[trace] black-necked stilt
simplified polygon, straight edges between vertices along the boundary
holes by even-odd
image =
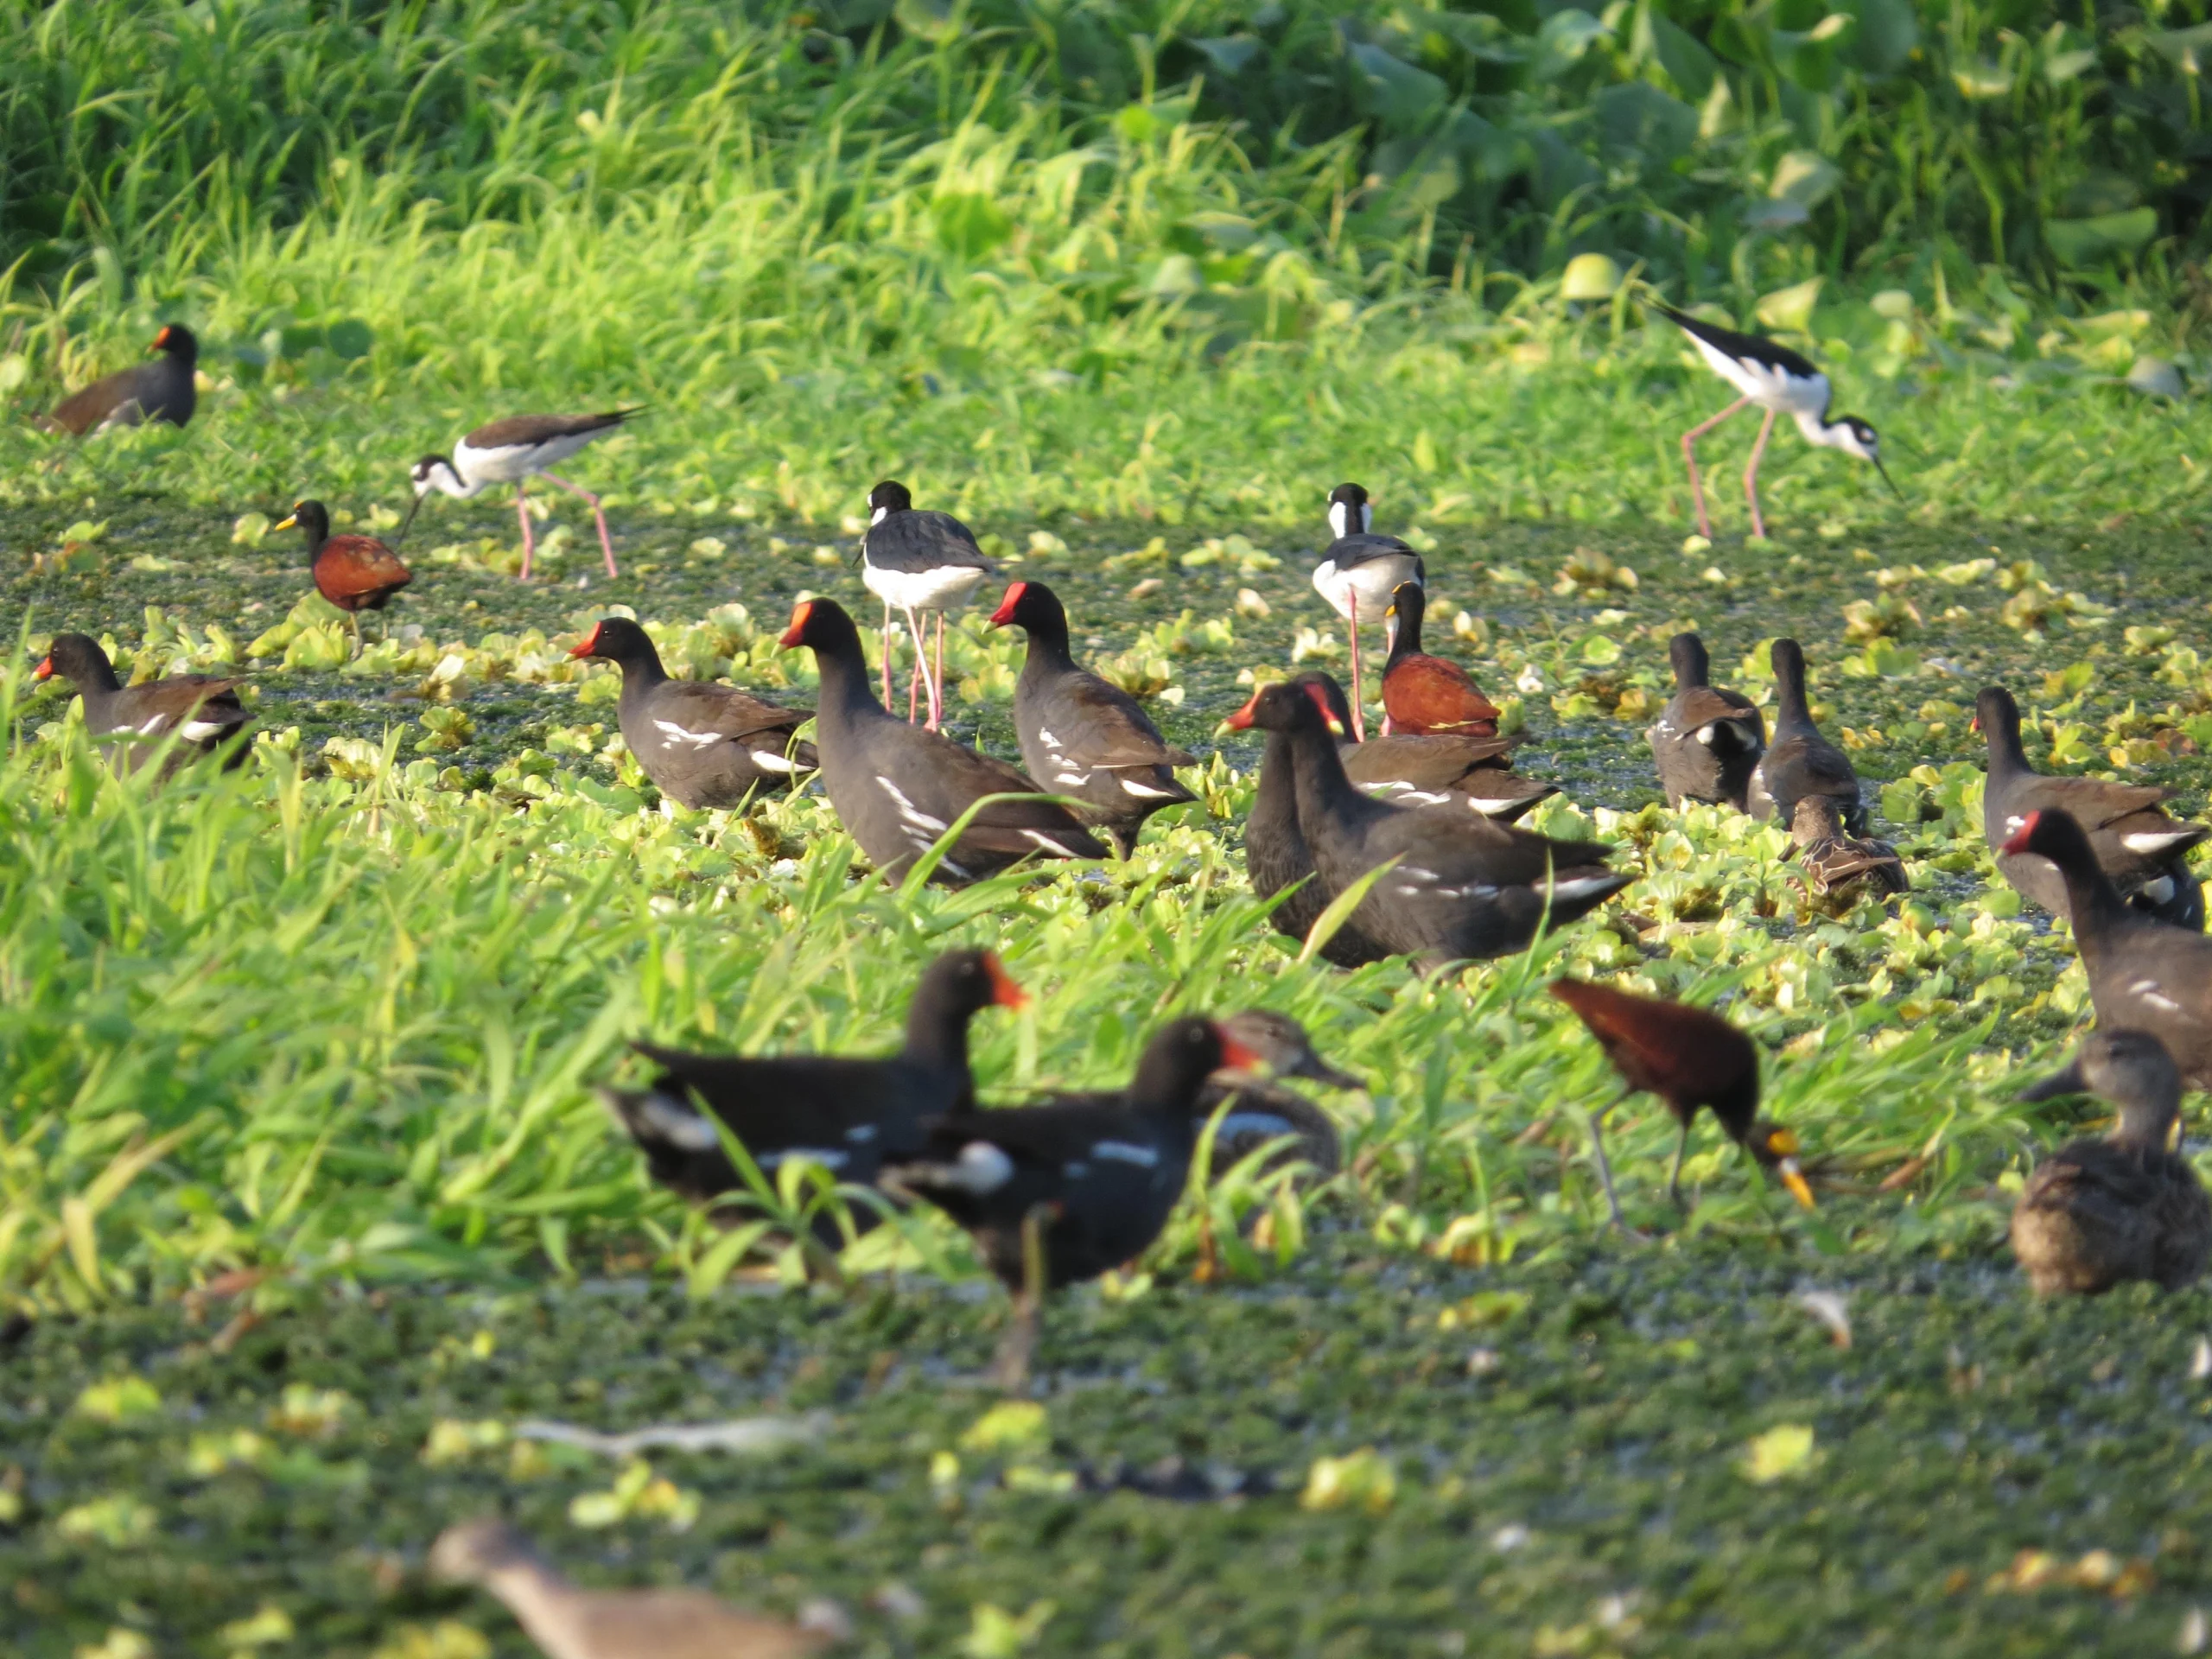
[[[272,528],[279,531],[298,526],[307,537],[314,584],[324,598],[352,617],[357,645],[360,642],[359,612],[385,609],[392,596],[411,582],[413,574],[379,538],[353,534],[332,537],[327,511],[321,501],[309,499],[297,502],[291,514]]]
[[[434,489],[455,499],[468,499],[496,483],[514,483],[524,545],[521,580],[530,579],[534,553],[534,535],[525,501],[526,478],[539,474],[587,501],[593,510],[610,579],[619,574],[600,497],[550,471],[595,440],[644,411],[633,408],[584,415],[524,415],[497,421],[472,431],[454,448],[451,456],[429,455],[414,464],[411,473],[416,499],[398,535],[401,541],[427,493]]]
[[[1738,401],[1683,434],[1681,443],[1697,513],[1699,534],[1710,537],[1712,531],[1693,447],[1697,440],[1750,404],[1762,407],[1765,416],[1743,477],[1755,536],[1765,535],[1757,488],[1758,467],[1777,415],[1792,416],[1808,442],[1840,450],[1873,464],[1894,492],[1897,488],[1880,460],[1878,434],[1871,424],[1855,416],[1827,417],[1833,391],[1827,375],[1802,356],[1764,337],[1725,329],[1653,300],[1652,307],[1686,332],[1710,367],[1739,392]]]
[[[1395,641],[1396,624],[1387,616],[1395,590],[1407,582],[1425,587],[1425,565],[1419,553],[1395,537],[1371,534],[1372,508],[1367,491],[1357,483],[1337,486],[1329,497],[1328,516],[1334,539],[1312,576],[1314,587],[1348,622],[1351,643],[1351,666],[1354,736],[1364,741],[1359,625],[1359,611],[1385,617],[1386,645]]]
[[[870,523],[862,542],[863,583],[884,603],[885,617],[880,685],[886,708],[892,704],[890,616],[894,607],[904,613],[913,639],[915,658],[910,685],[910,724],[915,716],[918,687],[927,684],[927,726],[938,729],[943,720],[943,663],[945,610],[965,601],[995,566],[983,555],[971,530],[948,512],[914,510],[908,487],[895,480],[883,480],[869,493]],[[934,673],[925,667],[919,615],[934,612],[938,620]]]
[[[196,337],[188,327],[174,323],[162,327],[148,349],[160,359],[111,374],[76,392],[58,405],[48,419],[53,428],[77,436],[112,425],[134,425],[158,420],[181,427],[189,422],[196,405]]]

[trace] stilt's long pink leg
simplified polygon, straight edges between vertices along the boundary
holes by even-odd
[[[892,641],[891,630],[893,624],[891,602],[887,599],[884,602],[881,641],[881,659],[880,679],[882,701],[887,712],[892,709],[892,679],[891,676]]]
[[[1777,411],[1769,408],[1752,450],[1744,479],[1745,491],[1750,507],[1753,535],[1763,538],[1765,535],[1757,489],[1757,476],[1764,452],[1777,420]]]
[[[937,616],[935,644],[935,659],[931,690],[930,729],[936,730],[941,727],[944,710],[944,660],[945,620],[944,613],[939,611]]]
[[[1354,737],[1356,741],[1364,742],[1361,663],[1357,595],[1356,590],[1347,588],[1351,648],[1351,670],[1352,683],[1351,709]]]
[[[517,480],[517,505],[523,540],[524,557],[518,580],[526,582],[531,579],[534,550],[534,536],[526,505],[525,493],[526,480]]]
[[[1751,400],[1747,396],[1739,398],[1716,415],[1686,432],[1681,441],[1696,512],[1699,534],[1711,538],[1712,531],[1694,450],[1695,442],[1749,404]]]
[[[916,612],[912,607],[904,607],[904,613],[911,632],[914,657],[909,687],[909,724],[915,723],[921,707],[921,688],[925,677],[925,632],[920,627]]]
[[[597,532],[601,542],[607,572],[610,579],[618,577],[619,573],[612,550],[608,528],[598,496],[548,471],[542,476],[581,497],[589,504],[594,514]]]

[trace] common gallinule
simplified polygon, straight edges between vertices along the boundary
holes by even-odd
[[[799,602],[780,644],[813,649],[821,677],[816,740],[823,782],[841,822],[874,865],[896,879],[979,800],[992,795],[1041,795],[1047,792],[1017,768],[958,745],[938,733],[900,721],[874,699],[856,626],[835,601],[817,599]],[[1104,858],[1106,851],[1067,810],[1047,799],[995,801],[979,811],[937,867],[931,879],[958,886],[995,873],[1027,857]]]
[[[2212,1250],[2212,1206],[2190,1162],[2168,1148],[2182,1094],[2181,1078],[2162,1042],[2150,1032],[2110,1028],[2090,1035],[2065,1070],[2021,1093],[2024,1102],[2082,1093],[2095,1094],[2119,1106],[2118,1120],[2107,1136],[2074,1140],[2037,1166],[2025,1183],[2010,1223],[2011,1244],[2037,1294],[2099,1294],[2126,1280],[2146,1280],[2172,1290],[2202,1277]]]
[[[1796,1160],[1798,1144],[1794,1133],[1757,1116],[1760,1088],[1757,1048],[1738,1030],[1716,1014],[1682,1003],[1630,995],[1591,982],[1562,978],[1550,990],[1581,1019],[1622,1076],[1625,1087],[1614,1100],[1588,1116],[1592,1147],[1613,1224],[1626,1230],[1602,1143],[1602,1122],[1614,1106],[1631,1094],[1643,1090],[1659,1096],[1679,1122],[1680,1135],[1667,1189],[1671,1201],[1682,1205],[1679,1179],[1690,1129],[1700,1108],[1709,1108],[1726,1135],[1750,1154],[1760,1169],[1772,1169],[1798,1203],[1811,1209],[1815,1201]]]
[[[1676,685],[1675,693],[1648,734],[1661,785],[1670,804],[1679,808],[1687,801],[1729,804],[1744,810],[1751,779],[1765,750],[1765,725],[1758,708],[1740,693],[1710,685],[1708,654],[1698,633],[1686,631],[1674,635],[1669,648]]]
[[[880,1058],[701,1055],[641,1042],[631,1046],[661,1069],[645,1090],[602,1090],[602,1098],[645,1154],[652,1179],[692,1202],[706,1202],[742,1185],[709,1115],[722,1121],[764,1172],[798,1154],[820,1164],[842,1183],[873,1186],[883,1163],[918,1154],[925,1120],[975,1108],[967,1031],[973,1016],[991,1006],[1018,1009],[1027,999],[989,950],[962,950],[942,954],[925,970],[908,1007],[904,1044],[895,1054]],[[874,1224],[873,1212],[856,1209],[853,1218],[863,1230]]]
[[[720,683],[673,680],[668,677],[649,634],[633,620],[611,617],[601,620],[569,654],[573,658],[609,660],[620,666],[623,683],[618,710],[623,741],[649,779],[665,795],[689,808],[728,808],[739,805],[754,791],[817,768],[815,747],[794,736],[813,711],[780,708]]]
[[[2086,832],[2099,863],[2132,906],[2164,921],[2201,932],[2205,918],[2202,885],[2187,868],[2186,855],[2211,832],[2202,825],[2176,822],[2162,809],[2169,791],[2086,777],[2038,775],[2030,768],[2022,743],[2020,713],[2009,690],[1993,685],[1979,695],[1974,724],[1985,735],[1989,756],[1984,800],[1984,834],[1993,850],[2000,849],[2034,810],[2054,807],[2067,811]],[[1999,870],[2024,897],[2055,916],[2066,916],[2064,885],[2056,868],[2041,857],[2013,855],[1997,850]]]
[[[1694,442],[1747,405],[1760,406],[1765,415],[1743,478],[1755,537],[1765,535],[1757,487],[1758,467],[1778,414],[1790,416],[1808,443],[1836,449],[1873,464],[1894,493],[1897,488],[1881,462],[1878,434],[1871,424],[1855,416],[1827,417],[1833,393],[1827,376],[1802,356],[1764,337],[1720,327],[1653,300],[1651,307],[1683,330],[1712,370],[1740,393],[1735,403],[1683,434],[1681,442],[1696,510],[1699,533],[1710,538],[1712,531],[1694,454]]]
[[[1312,575],[1314,587],[1349,624],[1353,737],[1364,741],[1359,614],[1363,607],[1370,616],[1385,616],[1386,641],[1395,638],[1387,615],[1395,590],[1405,583],[1426,584],[1425,564],[1421,556],[1403,540],[1371,532],[1373,509],[1367,491],[1355,482],[1337,486],[1329,497],[1328,517],[1334,538]]]
[[[1774,640],[1770,652],[1778,694],[1772,741],[1753,771],[1746,793],[1745,810],[1753,817],[1777,817],[1786,825],[1793,822],[1797,799],[1809,793],[1834,797],[1843,824],[1852,835],[1865,835],[1867,826],[1859,779],[1848,758],[1818,731],[1811,718],[1806,696],[1804,658],[1801,646],[1793,639]]]
[[[1460,666],[1422,651],[1421,629],[1425,607],[1425,589],[1420,582],[1408,582],[1395,588],[1388,614],[1395,626],[1382,680],[1385,719],[1382,734],[1449,734],[1479,738],[1495,738],[1499,711]]]
[[[592,507],[609,578],[619,575],[607,523],[599,496],[550,472],[590,443],[644,412],[640,407],[587,414],[517,416],[490,423],[470,432],[448,455],[423,456],[411,469],[415,500],[399,532],[401,540],[427,494],[434,489],[454,499],[469,499],[497,483],[513,483],[524,552],[520,580],[530,580],[534,556],[534,532],[525,499],[527,478],[537,474],[584,499]]]
[[[886,1186],[912,1193],[938,1207],[974,1237],[985,1262],[1015,1298],[1015,1314],[994,1371],[1009,1387],[1022,1382],[1033,1343],[1037,1301],[1043,1292],[1094,1277],[1139,1256],[1158,1237],[1184,1190],[1200,1122],[1197,1105],[1209,1077],[1225,1066],[1252,1066],[1257,1058],[1210,1020],[1185,1017],[1169,1022],[1150,1039],[1128,1090],[1117,1094],[1067,1099],[1050,1105],[951,1115],[928,1127],[925,1150],[913,1160],[882,1172]]]
[[[1267,730],[1255,797],[1244,825],[1244,850],[1248,880],[1262,900],[1284,894],[1270,912],[1270,923],[1280,934],[1302,943],[1336,894],[1317,874],[1299,822],[1294,747],[1289,730]],[[1354,918],[1347,918],[1319,950],[1323,958],[1339,967],[1351,968],[1386,959],[1392,952],[1362,931]],[[1343,696],[1332,679],[1326,683],[1340,702]],[[1338,730],[1349,730],[1349,713]]]
[[[1027,657],[1015,689],[1014,718],[1025,766],[1050,790],[1086,802],[1084,821],[1104,832],[1123,859],[1129,857],[1143,823],[1154,811],[1198,798],[1174,779],[1174,768],[1198,764],[1189,753],[1169,745],[1137,701],[1119,687],[1075,664],[1070,652],[1067,619],[1058,598],[1043,583],[1026,581],[1011,583],[990,620],[993,626],[1020,626],[1027,634]]]
[[[277,531],[301,528],[308,544],[313,581],[319,593],[333,605],[349,613],[359,645],[360,611],[384,611],[392,597],[412,582],[412,573],[382,541],[371,536],[351,534],[332,537],[327,510],[321,501],[309,499],[297,502],[290,515],[272,527]]]
[[[55,635],[34,673],[41,682],[57,675],[70,682],[82,698],[86,730],[99,737],[127,733],[143,741],[119,746],[114,759],[119,770],[133,772],[160,753],[163,740],[175,740],[167,769],[215,750],[243,729],[251,718],[236,695],[241,680],[197,675],[177,676],[124,688],[106,655],[96,641],[79,632]],[[235,768],[244,759],[245,745],[234,747],[225,766]]]
[[[547,1659],[805,1659],[849,1635],[849,1622],[832,1603],[813,1603],[793,1624],[739,1611],[703,1592],[683,1588],[589,1590],[578,1587],[555,1569],[518,1530],[502,1521],[480,1519],[449,1526],[435,1541],[426,1562],[434,1579],[478,1586],[503,1602]]]
[[[1413,956],[1426,967],[1503,954],[1525,946],[1541,925],[1561,926],[1580,918],[1636,878],[1605,866],[1612,849],[1601,843],[1560,842],[1444,807],[1403,808],[1374,799],[1351,784],[1327,729],[1325,702],[1313,688],[1279,683],[1263,688],[1229,721],[1231,727],[1287,732],[1300,832],[1326,892],[1339,894],[1369,871],[1388,865],[1351,916],[1364,936],[1393,953]]]
[[[189,422],[196,408],[196,338],[190,328],[175,322],[162,327],[148,349],[156,360],[120,371],[76,391],[57,406],[48,419],[53,428],[79,436],[99,429],[159,421],[181,427]]]
[[[1834,797],[1808,794],[1798,799],[1792,824],[1792,843],[1783,858],[1796,860],[1808,896],[1840,900],[1856,897],[1856,890],[1864,887],[1878,895],[1907,892],[1910,885],[1900,856],[1888,842],[1851,836],[1843,830]]]
[[[1292,1142],[1271,1164],[1297,1160],[1308,1165],[1321,1179],[1335,1174],[1342,1166],[1341,1142],[1335,1123],[1319,1107],[1283,1084],[1287,1079],[1305,1078],[1337,1089],[1358,1090],[1364,1086],[1358,1078],[1329,1065],[1316,1052],[1303,1025],[1286,1015],[1262,1008],[1236,1013],[1220,1022],[1224,1032],[1253,1058],[1250,1065],[1226,1067],[1212,1075],[1201,1092],[1195,1114],[1203,1123],[1225,1103],[1230,1109],[1217,1128],[1211,1166],[1216,1179],[1261,1147],[1287,1136]]]
[[[2056,807],[2030,810],[2022,825],[2001,847],[2005,855],[2037,854],[2055,863],[2064,882],[2066,910],[2085,969],[2099,1027],[2107,1029],[2141,1029],[2159,1037],[2190,1086],[2212,1090],[2212,939],[2130,908],[2101,865],[2088,837],[2072,815]]]
[[[943,512],[913,510],[910,490],[896,480],[879,482],[869,493],[870,524],[862,542],[862,582],[885,606],[881,675],[882,699],[887,709],[892,705],[890,613],[896,607],[906,617],[915,654],[910,684],[909,722],[913,721],[918,686],[927,686],[927,724],[933,731],[942,724],[944,611],[966,601],[981,581],[997,569],[981,551],[972,531],[960,519]],[[924,661],[925,643],[918,616],[934,613],[937,618],[936,663],[933,673]]]
[[[1331,732],[1352,783],[1376,798],[1407,806],[1446,805],[1470,810],[1506,823],[1517,820],[1541,801],[1560,792],[1556,785],[1513,772],[1510,757],[1522,741],[1519,737],[1479,737],[1445,734],[1414,734],[1398,732],[1359,742],[1352,739],[1351,707],[1340,685],[1323,671],[1308,671],[1290,677],[1290,683],[1318,687],[1326,702]]]

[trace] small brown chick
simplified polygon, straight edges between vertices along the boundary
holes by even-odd
[[[1359,1079],[1329,1065],[1314,1050],[1305,1027],[1287,1015],[1252,1008],[1224,1019],[1223,1027],[1265,1065],[1264,1073],[1234,1066],[1214,1072],[1201,1094],[1198,1112],[1208,1117],[1226,1101],[1230,1106],[1217,1131],[1211,1166],[1215,1179],[1268,1141],[1289,1135],[1294,1141],[1268,1164],[1270,1169],[1294,1160],[1311,1165],[1316,1179],[1326,1179],[1342,1167],[1339,1131],[1325,1112],[1300,1094],[1281,1085],[1286,1078],[1305,1077],[1333,1088],[1356,1090],[1364,1086]]]
[[[1834,797],[1810,794],[1798,798],[1790,827],[1793,844],[1784,859],[1798,859],[1802,875],[1799,880],[1808,897],[1854,904],[1861,889],[1870,889],[1878,896],[1907,892],[1910,885],[1900,857],[1890,842],[1852,836],[1844,830]]]
[[[475,1584],[501,1599],[549,1659],[804,1659],[849,1634],[842,1614],[825,1602],[796,1625],[739,1611],[703,1592],[683,1589],[592,1591],[576,1587],[553,1568],[518,1530],[495,1519],[479,1519],[451,1526],[435,1541],[428,1560],[432,1575],[449,1581]]]

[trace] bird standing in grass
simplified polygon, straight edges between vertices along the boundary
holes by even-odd
[[[1681,441],[1696,511],[1699,533],[1709,538],[1713,534],[1694,453],[1696,441],[1749,404],[1764,410],[1764,420],[1743,478],[1755,537],[1766,535],[1756,484],[1760,463],[1777,416],[1789,415],[1808,442],[1840,450],[1873,464],[1894,493],[1896,487],[1881,462],[1878,437],[1872,425],[1855,416],[1827,417],[1833,392],[1827,376],[1802,355],[1764,337],[1724,328],[1653,300],[1651,307],[1683,330],[1712,370],[1740,393],[1735,403],[1683,434]]]
[[[176,740],[167,771],[200,755],[213,752],[247,725],[250,716],[236,696],[240,680],[186,674],[124,687],[99,643],[79,632],[55,635],[33,673],[40,682],[58,675],[71,683],[80,695],[86,730],[99,736],[131,735],[140,741],[122,745],[114,757],[119,770],[134,772],[156,754],[163,740]],[[244,759],[245,746],[235,748],[226,766],[235,768]]]
[[[196,337],[188,327],[173,323],[162,327],[148,350],[159,359],[113,373],[77,391],[57,406],[47,421],[53,429],[79,436],[98,429],[158,421],[182,427],[189,422],[196,407]]]
[[[384,542],[371,536],[351,534],[332,537],[327,507],[318,500],[308,499],[297,502],[291,514],[274,526],[273,530],[302,529],[308,544],[315,586],[325,600],[349,614],[357,645],[360,643],[359,613],[364,610],[384,611],[393,596],[412,582],[412,574]]]
[[[2011,1246],[2037,1294],[2099,1294],[2124,1281],[2145,1279],[2172,1290],[2201,1278],[2212,1252],[2212,1205],[2191,1164],[2169,1147],[2182,1096],[2182,1080],[2164,1046],[2149,1032],[2113,1028],[2090,1035],[2066,1069],[2024,1091],[2018,1098],[2032,1103],[2073,1094],[2093,1093],[2119,1106],[2118,1120],[2108,1136],[2071,1141],[2038,1166],[2025,1182],[2010,1223]]]
[[[416,499],[398,534],[401,541],[426,495],[434,490],[455,499],[469,499],[496,483],[513,482],[524,546],[524,560],[519,580],[530,580],[534,556],[534,534],[525,497],[527,478],[538,474],[586,500],[592,509],[609,578],[619,574],[600,497],[550,471],[592,442],[645,411],[639,407],[591,414],[517,416],[492,423],[470,432],[448,455],[423,456],[410,470]]]
[[[1795,1199],[1809,1210],[1815,1203],[1796,1160],[1798,1144],[1794,1133],[1757,1116],[1760,1090],[1757,1048],[1744,1034],[1718,1015],[1685,1004],[1631,995],[1586,982],[1562,978],[1551,986],[1552,994],[1576,1012],[1624,1077],[1622,1094],[1587,1117],[1593,1156],[1613,1225],[1627,1231],[1601,1141],[1604,1118],[1627,1095],[1643,1090],[1658,1096],[1679,1122],[1680,1135],[1667,1188],[1671,1200],[1681,1206],[1680,1177],[1692,1123],[1700,1108],[1710,1109],[1728,1136],[1746,1150],[1762,1169],[1773,1169]]]
[[[849,1636],[849,1622],[833,1603],[810,1603],[795,1624],[741,1611],[703,1592],[688,1589],[589,1590],[575,1586],[550,1564],[518,1531],[501,1521],[483,1518],[448,1528],[434,1542],[427,1563],[434,1578],[479,1586],[502,1601],[548,1659],[804,1659]]]
[[[890,614],[894,607],[904,613],[913,642],[914,661],[909,691],[909,723],[915,719],[918,688],[927,685],[927,727],[934,732],[943,721],[944,612],[966,601],[978,584],[997,569],[982,552],[972,531],[958,518],[939,511],[915,511],[908,487],[895,480],[878,482],[868,497],[871,522],[862,541],[862,584],[885,603],[880,690],[885,707],[892,707]],[[926,666],[920,616],[934,613],[937,619],[934,672]]]
[[[1385,616],[1386,645],[1395,645],[1395,624],[1388,615],[1393,594],[1404,583],[1426,584],[1424,560],[1410,545],[1395,537],[1371,533],[1373,507],[1366,489],[1354,482],[1337,486],[1329,497],[1328,518],[1334,538],[1312,576],[1314,588],[1349,624],[1353,737],[1364,741],[1359,618],[1363,607],[1370,615]]]

